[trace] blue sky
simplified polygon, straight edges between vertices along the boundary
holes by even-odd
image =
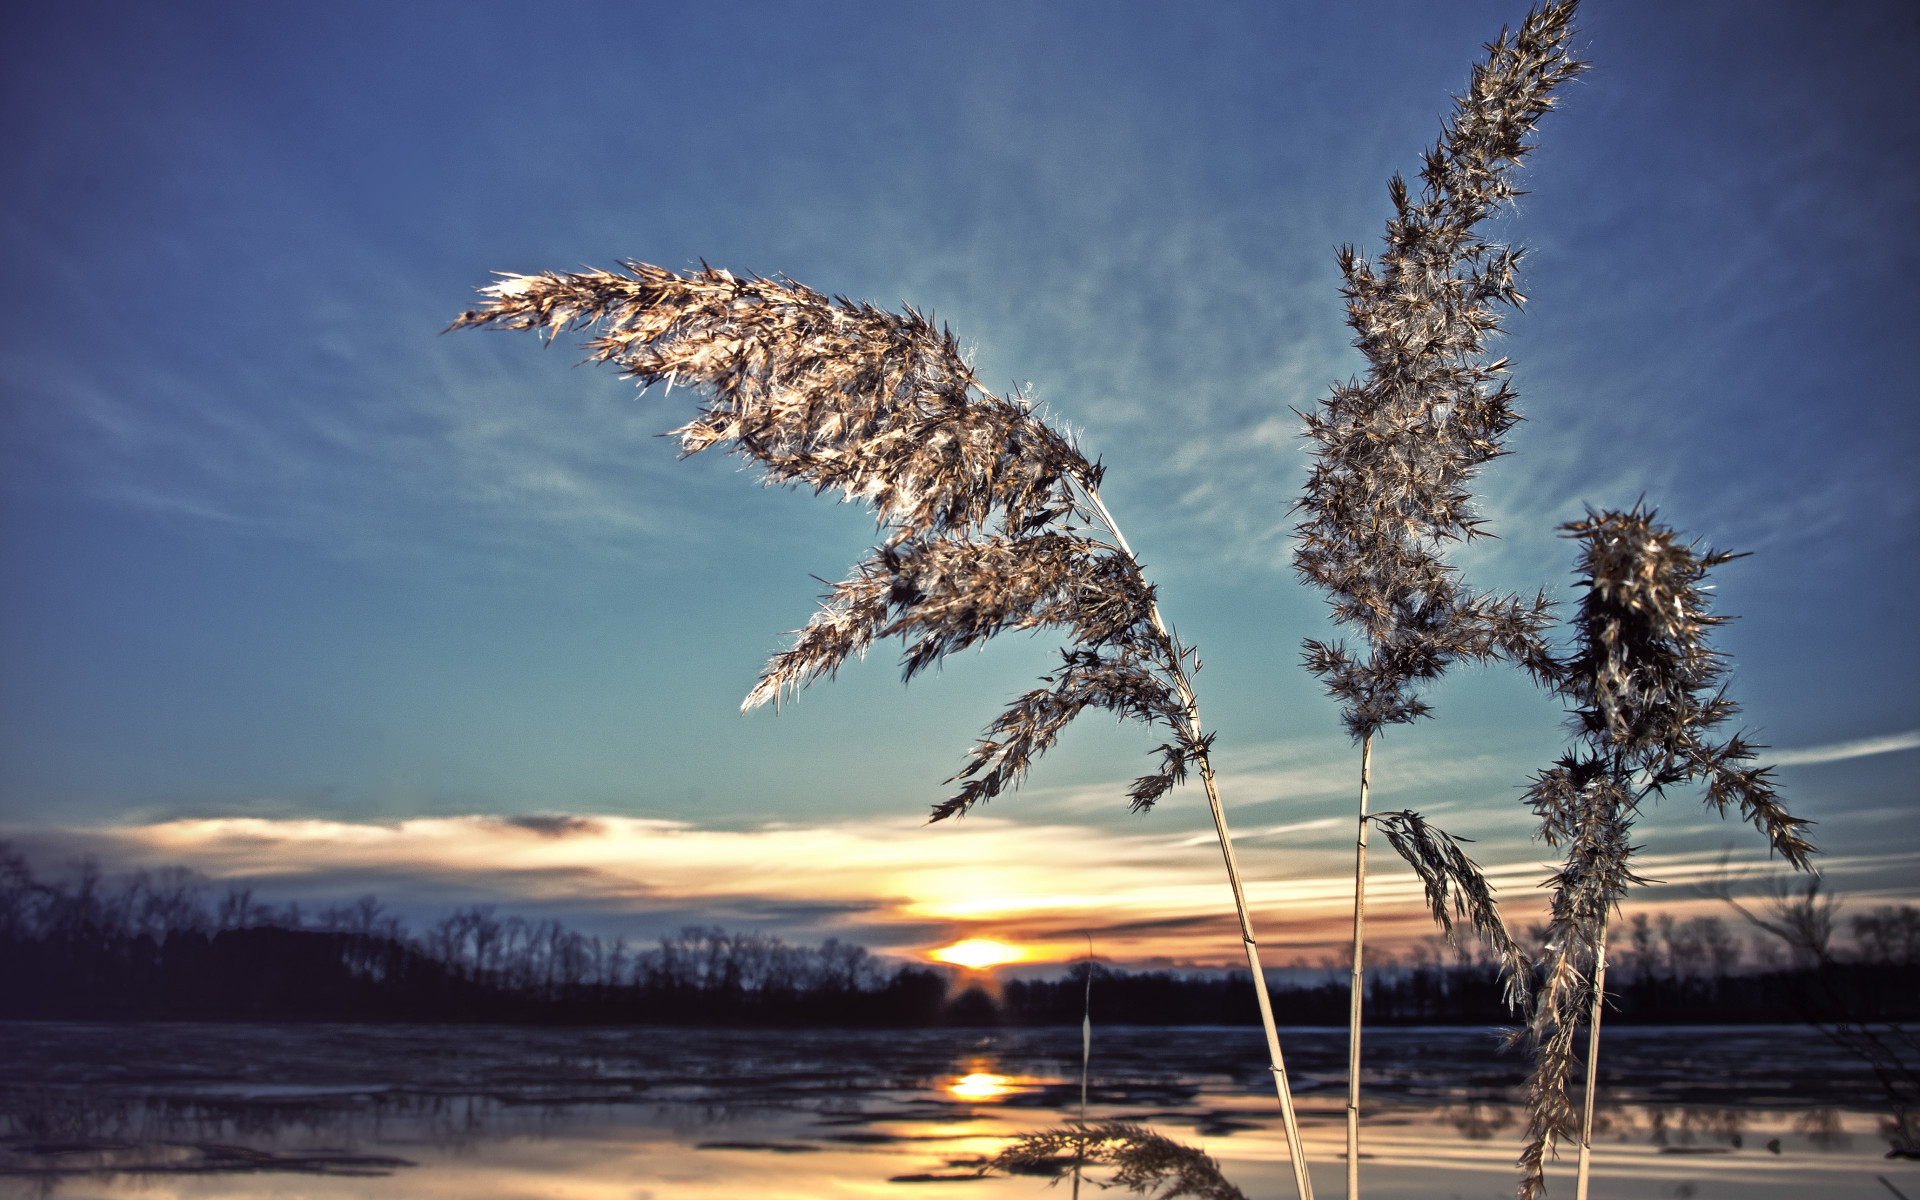
[[[318,899],[372,889],[424,915],[455,900],[490,899],[647,934],[692,918],[903,948],[961,932],[1064,939],[1129,894],[1110,936],[1143,956],[1225,962],[1236,949],[1203,898],[1218,862],[1195,794],[1131,817],[1121,793],[1157,737],[1088,717],[1017,793],[957,829],[916,827],[976,731],[1047,663],[1047,642],[999,643],[905,689],[878,656],[778,714],[735,715],[762,662],[872,539],[861,510],[775,489],[718,456],[680,462],[659,434],[688,411],[525,336],[438,335],[491,273],[641,261],[784,274],[824,291],[932,311],[973,347],[984,380],[1031,387],[1109,466],[1106,495],[1206,669],[1200,680],[1249,874],[1268,887],[1262,937],[1312,953],[1335,928],[1356,757],[1296,656],[1301,637],[1325,635],[1322,603],[1290,574],[1287,512],[1306,468],[1293,414],[1362,366],[1343,325],[1333,247],[1378,242],[1392,172],[1411,173],[1483,42],[1524,14],[1517,4],[1349,4],[496,5],[64,5],[15,16],[0,62],[6,128],[0,400],[0,828],[51,864],[85,851],[116,863],[182,861]],[[1558,522],[1645,496],[1672,525],[1749,556],[1718,572],[1738,698],[1855,903],[1917,896],[1914,372],[1920,23],[1907,5],[1592,3],[1580,19],[1591,70],[1548,120],[1501,238],[1525,245],[1526,308],[1504,341],[1527,420],[1482,483],[1496,542],[1457,556],[1475,586],[1560,590],[1571,580]],[[1433,691],[1438,719],[1385,738],[1380,804],[1420,807],[1475,838],[1524,905],[1540,858],[1517,789],[1561,744],[1558,707],[1511,673],[1465,671]],[[1675,796],[1643,826],[1670,904],[1730,844],[1739,863],[1764,864],[1759,836]],[[533,813],[605,818],[561,836],[500,820]],[[794,854],[847,868],[771,883]]]

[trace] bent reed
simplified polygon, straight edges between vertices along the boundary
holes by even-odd
[[[614,364],[641,386],[686,384],[703,395],[698,417],[673,431],[685,456],[719,445],[761,464],[768,483],[806,486],[870,504],[884,540],[847,580],[835,585],[791,646],[773,657],[741,707],[777,703],[891,636],[904,641],[903,675],[908,680],[945,656],[1010,630],[1060,629],[1067,637],[1057,667],[993,721],[952,780],[960,787],[930,813],[933,821],[957,816],[1015,786],[1077,714],[1095,707],[1166,730],[1156,767],[1128,789],[1133,809],[1147,810],[1193,771],[1204,787],[1225,864],[1260,1011],[1299,1195],[1313,1195],[1266,984],[1210,756],[1214,735],[1203,731],[1192,682],[1200,661],[1159,614],[1154,590],[1098,491],[1103,471],[1018,394],[1001,398],[980,385],[948,331],[909,307],[900,315],[816,292],[790,280],[742,276],[709,267],[686,275],[631,261],[623,271],[505,275],[480,291],[488,300],[449,327],[545,331],[549,343],[562,332],[590,328],[589,360]]]

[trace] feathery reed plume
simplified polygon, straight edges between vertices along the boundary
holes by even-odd
[[[1710,569],[1738,556],[1683,543],[1638,505],[1631,512],[1594,512],[1562,529],[1582,545],[1576,569],[1586,590],[1574,624],[1574,645],[1559,666],[1557,689],[1571,704],[1571,725],[1583,745],[1535,776],[1525,798],[1541,821],[1538,837],[1567,852],[1563,868],[1546,881],[1552,899],[1546,946],[1527,1032],[1534,1060],[1527,1087],[1530,1116],[1519,1196],[1529,1200],[1544,1194],[1544,1157],[1557,1141],[1579,1135],[1578,1198],[1587,1194],[1608,919],[1631,884],[1644,882],[1630,870],[1630,829],[1641,803],[1683,783],[1705,783],[1705,802],[1723,815],[1732,803],[1769,838],[1770,847],[1797,869],[1808,870],[1815,847],[1801,834],[1807,822],[1788,814],[1775,791],[1770,768],[1753,765],[1757,747],[1736,734],[1718,743],[1710,735],[1739,710],[1725,689],[1726,656],[1708,646],[1709,631],[1730,618],[1711,614],[1703,582]],[[1584,1009],[1588,1028],[1585,1104],[1577,1126],[1566,1086],[1577,1061],[1574,1046]]]
[[[1506,976],[1506,999],[1510,1006],[1524,1002],[1527,978],[1525,956],[1511,939],[1499,915],[1490,885],[1476,862],[1465,853],[1459,843],[1473,840],[1448,834],[1410,810],[1372,814],[1368,820],[1381,827],[1393,849],[1412,866],[1422,882],[1433,918],[1447,937],[1452,938],[1454,919],[1463,919],[1476,929],[1503,963],[1510,964]]]
[[[1217,1161],[1197,1149],[1161,1136],[1142,1126],[1123,1122],[1076,1123],[1019,1135],[982,1168],[982,1175],[990,1170],[1061,1175],[1073,1163],[1084,1162],[1115,1167],[1117,1172],[1100,1187],[1121,1186],[1132,1192],[1162,1200],[1191,1197],[1197,1200],[1247,1200],[1243,1192],[1221,1175]]]
[[[704,393],[698,417],[675,432],[686,455],[719,445],[762,464],[769,484],[803,485],[870,503],[885,540],[848,579],[834,586],[791,647],[772,658],[742,709],[779,701],[889,637],[904,641],[903,674],[909,679],[944,656],[1009,630],[1057,628],[1067,636],[1059,665],[992,723],[952,780],[960,788],[931,812],[937,822],[1012,789],[1078,713],[1094,707],[1165,728],[1157,766],[1128,789],[1135,810],[1147,809],[1195,770],[1203,783],[1233,892],[1300,1194],[1310,1200],[1311,1186],[1256,943],[1192,685],[1200,661],[1161,618],[1152,587],[1098,491],[1103,471],[1018,395],[1002,399],[981,386],[951,335],[909,307],[902,316],[815,292],[789,280],[742,277],[708,267],[688,275],[630,261],[624,271],[506,276],[481,291],[488,301],[451,326],[544,330],[549,341],[563,331],[594,327],[586,343],[590,360],[613,363],[642,386],[688,384]]]
[[[1503,437],[1518,420],[1503,358],[1488,360],[1486,342],[1501,329],[1496,304],[1521,305],[1514,274],[1520,250],[1488,243],[1476,225],[1517,193],[1510,176],[1532,147],[1525,139],[1556,102],[1553,93],[1587,66],[1571,54],[1575,0],[1531,10],[1517,33],[1491,43],[1424,162],[1418,200],[1398,175],[1389,184],[1395,211],[1377,264],[1348,245],[1340,250],[1349,325],[1370,365],[1366,381],[1339,385],[1304,419],[1316,459],[1301,500],[1295,570],[1327,592],[1337,621],[1356,628],[1369,645],[1363,661],[1339,642],[1305,641],[1305,664],[1342,704],[1346,727],[1362,748],[1351,987],[1347,1170],[1348,1197],[1358,1196],[1358,1117],[1366,855],[1373,738],[1385,725],[1412,722],[1431,711],[1416,692],[1457,660],[1511,659],[1546,679],[1552,664],[1540,638],[1548,622],[1546,598],[1471,594],[1437,552],[1444,541],[1484,536],[1467,487],[1478,468],[1502,453]],[[1510,980],[1522,981],[1522,962],[1489,904],[1468,914],[1504,955]],[[1426,843],[1389,836],[1433,887],[1425,862],[1453,861],[1478,879],[1466,858],[1425,858],[1408,852]]]

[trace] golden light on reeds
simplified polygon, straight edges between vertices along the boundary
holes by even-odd
[[[929,955],[934,960],[975,970],[980,970],[1023,960],[1029,956],[1024,948],[991,939],[970,938],[933,951]]]

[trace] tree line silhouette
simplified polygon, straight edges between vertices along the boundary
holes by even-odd
[[[139,872],[111,884],[93,863],[81,863],[66,881],[37,879],[23,856],[0,842],[0,978],[0,1017],[46,1019],[339,1020],[899,1026],[937,1024],[948,1006],[946,974],[932,968],[888,964],[859,946],[833,940],[810,948],[759,934],[691,927],[647,950],[568,928],[560,921],[497,916],[489,904],[459,908],[416,937],[374,896],[314,911],[260,902],[246,884],[230,884],[217,894],[205,879],[181,867]]]
[[[315,910],[264,903],[246,883],[216,887],[186,868],[140,871],[113,882],[87,862],[59,881],[37,878],[23,855],[0,845],[0,1018],[86,1020],[317,1020],[879,1027],[1078,1024],[1084,1012],[1087,972],[1094,972],[1094,1018],[1106,1024],[1250,1024],[1254,1010],[1252,981],[1246,972],[1125,971],[1098,964],[1076,963],[1056,979],[1010,980],[996,994],[954,971],[885,960],[842,940],[802,947],[767,935],[693,926],[646,948],[477,905],[456,909],[416,936],[374,896]],[[1920,1019],[1920,909],[1881,907],[1851,920],[1855,947],[1813,958],[1748,947],[1720,918],[1636,914],[1614,951],[1622,984],[1611,1000],[1614,1020],[1656,1024],[1787,1023],[1822,1019],[1840,996],[1854,1019],[1891,1022]],[[1364,999],[1369,1020],[1384,1025],[1508,1023],[1497,961],[1469,944],[1454,948],[1432,938],[1395,966],[1371,976]],[[1289,1025],[1344,1025],[1349,1011],[1344,965],[1329,960],[1324,982],[1289,985],[1270,978],[1277,1019]]]

